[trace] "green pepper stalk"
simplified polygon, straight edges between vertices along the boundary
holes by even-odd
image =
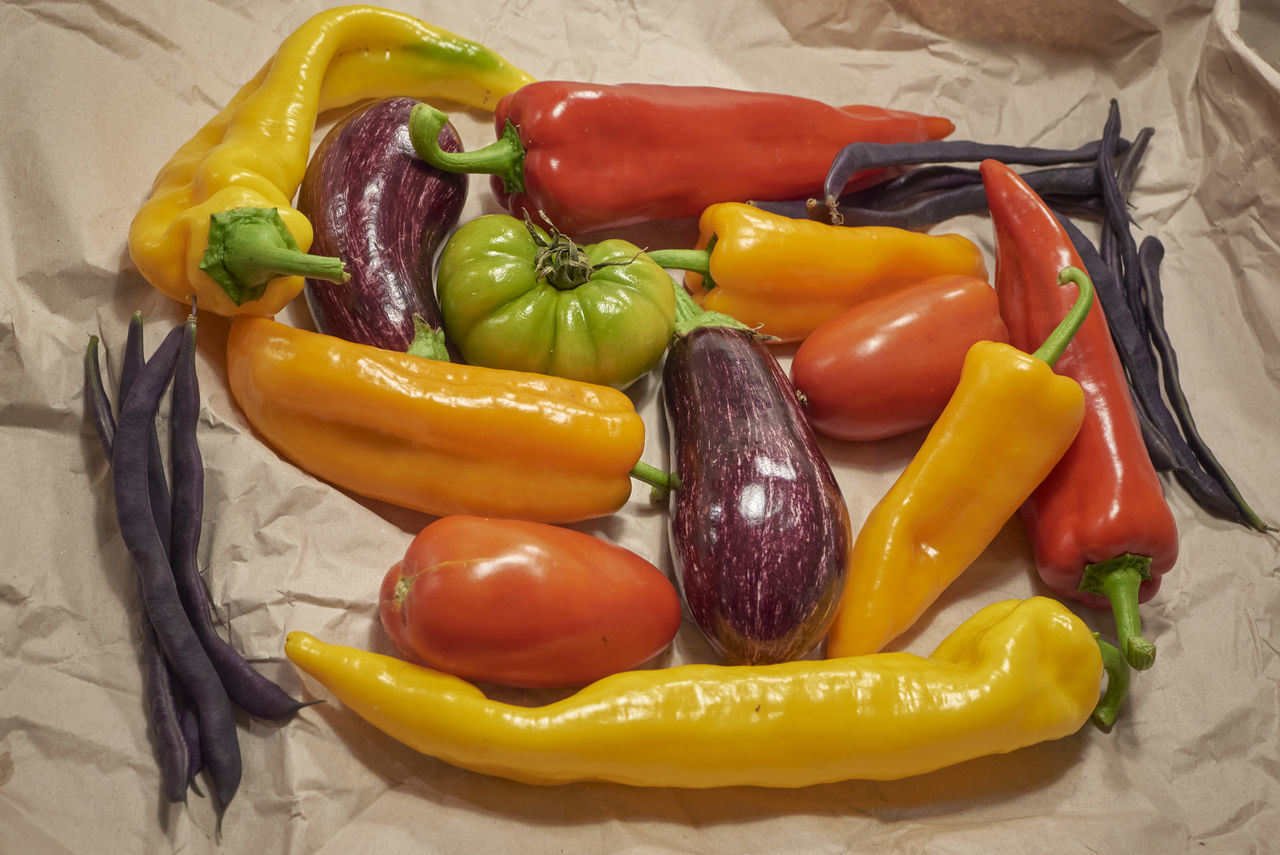
[[[282,276],[292,275],[343,283],[350,279],[340,258],[312,255],[301,251],[276,208],[233,208],[210,215],[208,246],[198,266],[220,285],[237,306],[259,299],[272,279]]]

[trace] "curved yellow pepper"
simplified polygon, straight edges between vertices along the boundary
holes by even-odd
[[[743,203],[723,203],[707,207],[699,219],[699,236],[694,252],[710,253],[704,271],[710,273],[710,282],[700,273],[686,273],[685,283],[702,308],[730,315],[761,333],[785,341],[801,340],[822,323],[855,305],[937,275],[962,274],[985,279],[987,274],[982,252],[970,239],[957,234],[934,235],[889,227],[847,227],[785,217]],[[661,265],[678,268],[682,250],[651,251],[649,255]]]
[[[611,514],[631,497],[630,472],[642,454],[646,430],[630,399],[618,390],[550,376],[456,364],[380,349],[293,327],[269,319],[242,315],[233,319],[227,345],[228,380],[232,394],[254,429],[279,453],[310,473],[352,493],[436,515],[460,513],[566,523]]]
[[[970,346],[956,391],[900,477],[870,512],[853,544],[846,583],[827,641],[827,656],[839,657],[874,653],[911,626],[950,584],[981,555],[1001,529],[1068,450],[1081,428],[1085,411],[1084,391],[1075,380],[1054,373],[1052,366],[1093,304],[1093,285],[1076,268],[1066,268],[1080,285],[1076,305],[1034,356],[1003,343],[981,341]]]
[[[891,780],[919,774],[984,755],[1002,753],[1076,732],[1098,703],[1104,663],[1099,645],[1083,622],[1055,600],[1039,597],[991,604],[962,624],[927,658],[905,653],[887,653],[836,660],[806,660],[759,666],[690,665],[607,676],[564,700],[536,708],[491,701],[465,680],[387,656],[323,643],[303,632],[290,632],[284,648],[288,657],[350,709],[387,734],[417,750],[466,769],[537,784],[598,780],[641,786],[701,788],[725,786],[797,787],[851,779]]]
[[[490,111],[501,97],[533,79],[484,47],[396,11],[359,5],[333,8],[313,16],[282,41],[275,56],[158,172],[150,197],[135,216],[129,232],[129,250],[136,267],[153,287],[187,304],[195,294],[201,309],[221,314],[273,315],[301,291],[304,275],[314,275],[299,262],[301,274],[273,277],[257,297],[252,292],[238,302],[199,266],[209,244],[210,216],[240,209],[276,209],[298,251],[309,250],[313,235],[309,221],[290,205],[306,169],[317,114],[368,98],[398,95],[445,98]]]

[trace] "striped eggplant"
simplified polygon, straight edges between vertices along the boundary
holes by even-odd
[[[408,117],[416,99],[399,97],[372,102],[343,118],[330,129],[312,156],[299,191],[298,208],[311,221],[315,234],[311,253],[341,257],[352,277],[343,285],[309,278],[303,291],[318,331],[352,341],[405,352],[415,337],[415,314],[434,330],[442,331],[442,321],[434,291],[433,266],[437,252],[459,221],[467,195],[467,176],[440,171],[418,158],[408,137]],[[439,137],[440,147],[450,151],[462,150],[454,127],[446,124]]]
[[[730,664],[766,664],[799,658],[824,639],[844,585],[852,536],[848,512],[837,482],[798,403],[792,385],[766,345],[749,331],[718,326],[702,326],[675,337],[668,351],[663,373],[664,401],[678,486],[670,495],[670,539],[677,578],[691,616],[714,647]]]

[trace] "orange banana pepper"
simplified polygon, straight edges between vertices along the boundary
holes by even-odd
[[[267,318],[243,315],[233,320],[226,349],[231,393],[255,430],[280,454],[312,474],[350,492],[435,515],[468,514],[564,523],[608,515],[618,510],[631,496],[630,472],[642,454],[646,430],[629,397],[614,389],[550,376],[456,364],[380,349],[292,327]]]
[[[743,203],[721,203],[706,208],[699,219],[699,237],[694,250],[659,250],[648,253],[661,266],[687,270],[685,284],[703,309],[727,314],[763,334],[784,341],[801,340],[824,322],[861,303],[938,275],[951,274],[986,278],[987,272],[981,250],[974,242],[959,234],[932,235],[898,228],[836,226],[812,220],[787,218]]]

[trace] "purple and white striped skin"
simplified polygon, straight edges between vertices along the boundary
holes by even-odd
[[[297,208],[310,220],[315,234],[311,253],[341,258],[352,278],[342,285],[308,278],[303,291],[318,331],[348,340],[403,352],[415,338],[414,314],[438,330],[443,326],[434,290],[434,261],[438,250],[458,223],[467,196],[468,176],[440,171],[418,158],[408,138],[408,117],[416,99],[400,97],[373,102],[339,121],[325,136],[312,156],[299,191]],[[462,148],[454,128],[446,124],[439,137],[440,148],[454,153]]]
[[[825,638],[844,585],[853,537],[848,512],[837,483],[800,408],[789,380],[764,343],[750,332],[722,327],[700,327],[673,340],[664,364],[664,401],[679,487],[670,494],[670,535],[677,578],[691,616],[717,651],[729,664],[768,664],[800,658]]]

